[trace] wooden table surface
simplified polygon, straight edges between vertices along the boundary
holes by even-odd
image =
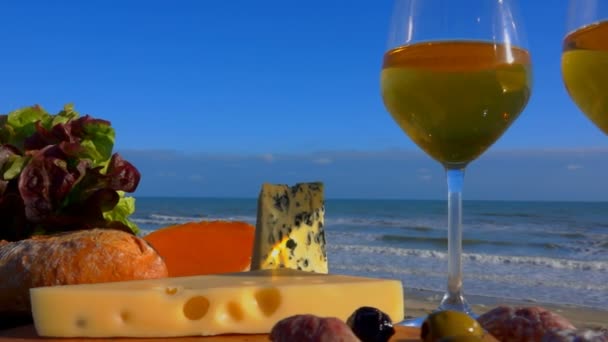
[[[154,341],[195,342],[268,342],[268,335],[264,334],[258,335],[229,335],[202,337],[157,338],[115,338],[111,340],[117,342]],[[17,342],[39,342],[43,341],[48,342],[89,342],[102,339],[72,338],[42,338],[37,335],[32,324],[11,329],[0,331],[0,342],[16,341]],[[420,330],[417,328],[396,326],[396,334],[392,337],[390,341],[395,342],[420,342]],[[486,342],[495,342],[496,340],[488,334],[484,340]]]

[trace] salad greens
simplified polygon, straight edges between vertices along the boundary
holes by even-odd
[[[0,239],[12,241],[23,239],[38,234],[48,234],[65,231],[95,228],[114,228],[137,234],[139,230],[136,224],[127,219],[135,211],[135,198],[126,196],[126,192],[134,192],[140,180],[140,172],[117,153],[112,154],[115,138],[115,132],[109,121],[95,118],[88,115],[80,116],[71,105],[67,105],[58,114],[51,115],[38,105],[19,109],[5,115],[0,115]]]

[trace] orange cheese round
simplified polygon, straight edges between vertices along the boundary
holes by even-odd
[[[170,276],[185,276],[234,272],[238,272],[249,269],[254,236],[255,227],[245,222],[235,221],[202,221],[200,222],[192,222],[165,227],[152,232],[143,237],[164,259]]]

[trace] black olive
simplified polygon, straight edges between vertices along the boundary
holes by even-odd
[[[347,324],[353,331],[358,338],[363,342],[387,342],[395,333],[391,319],[387,314],[376,308],[364,306],[357,309],[347,320]]]

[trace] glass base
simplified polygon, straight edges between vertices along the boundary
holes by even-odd
[[[452,294],[446,293],[443,298],[437,310],[438,311],[444,311],[449,310],[454,311],[458,311],[466,313],[474,318],[477,318],[477,315],[473,312],[471,307],[461,294]]]
[[[476,320],[479,316],[473,312],[471,307],[462,295],[452,296],[446,294],[442,300],[438,308],[433,311],[434,312],[445,311],[449,310],[453,311],[457,311],[464,312]],[[404,320],[395,325],[401,326],[414,327],[420,328],[428,316],[424,316],[404,319]]]
[[[410,318],[406,319],[396,324],[399,326],[403,326],[420,328],[424,322],[426,320],[427,316],[420,316],[422,317]]]

